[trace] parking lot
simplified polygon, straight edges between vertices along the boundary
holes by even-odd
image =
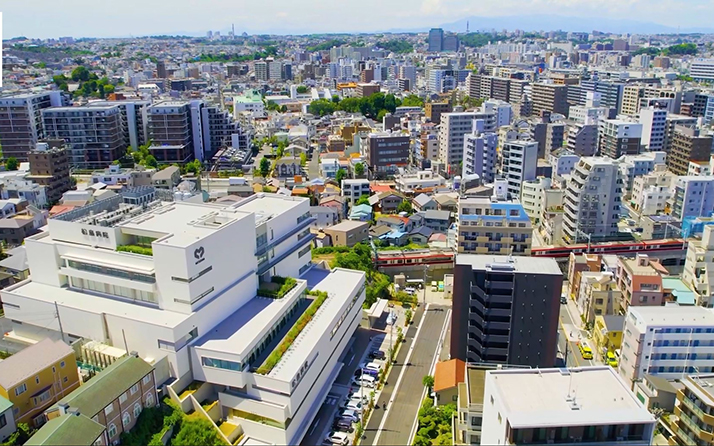
[[[355,371],[368,363],[373,362],[383,368],[386,360],[371,359],[367,356],[374,350],[380,350],[387,354],[389,347],[389,334],[379,331],[359,327],[356,332],[353,343],[345,352],[341,360],[344,364],[343,368],[325,400],[303,440],[302,445],[332,444],[325,439],[335,431],[335,424],[343,412],[343,408],[351,395],[356,400],[363,397],[367,402],[374,391],[374,404],[381,404],[379,397],[381,391],[371,387],[357,385],[353,381],[355,377]],[[349,444],[354,444],[354,438],[356,427],[355,421],[359,420],[360,414],[355,411],[353,422],[346,425],[341,426]],[[393,336],[396,338],[396,329]]]

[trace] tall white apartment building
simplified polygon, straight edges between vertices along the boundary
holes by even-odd
[[[540,177],[536,179],[522,182],[522,189],[520,197],[520,200],[527,215],[533,222],[535,224],[539,223],[542,215],[545,196],[545,191],[551,189],[552,181],[550,178]]]
[[[464,152],[462,170],[462,174],[464,178],[470,175],[478,175],[484,183],[491,183],[495,180],[498,152],[497,154],[498,139],[498,135],[492,132],[484,133],[485,124],[483,120],[475,120],[473,123],[473,132],[464,136]]]
[[[633,182],[632,192],[630,200],[634,209],[643,215],[655,215],[665,210],[668,202],[672,199],[673,193],[673,187],[677,177],[670,172],[664,169],[660,169],[646,175],[636,177]]]
[[[714,176],[682,176],[677,178],[674,188],[672,200],[672,215],[678,219],[682,219],[690,217],[710,216],[714,211]]]
[[[483,110],[488,113],[494,113],[496,118],[496,127],[498,128],[510,125],[511,121],[513,118],[513,113],[511,104],[507,102],[495,99],[489,99],[483,103]]]
[[[511,197],[519,197],[521,192],[521,184],[525,181],[535,180],[536,176],[536,171],[538,159],[538,142],[530,140],[524,140],[522,141],[510,141],[502,144],[501,155],[501,163],[499,173],[508,183],[508,191]]]
[[[451,172],[458,172],[459,166],[463,159],[464,143],[465,135],[473,131],[473,121],[479,119],[484,120],[484,132],[490,132],[492,133],[496,131],[496,114],[477,111],[478,112],[472,112],[445,113],[441,115],[441,122],[439,128],[439,161],[447,165]]]
[[[690,76],[696,81],[714,81],[714,59],[709,59],[697,58],[692,61],[690,65]]]
[[[646,374],[655,375],[669,380],[680,379],[691,373],[711,373],[714,369],[714,312],[710,309],[699,306],[630,306],[625,321],[619,365],[619,373],[631,387]]]
[[[656,424],[655,418],[634,395],[612,367],[606,365],[566,369],[510,369],[487,371],[484,387],[483,414],[481,445],[560,444],[607,444],[650,445]]]
[[[341,187],[341,194],[346,200],[350,206],[354,205],[356,201],[358,201],[361,196],[365,195],[369,197],[370,193],[370,184],[368,179],[343,179]]]
[[[616,161],[606,157],[583,157],[572,172],[566,186],[564,201],[564,220],[563,230],[566,243],[581,239],[584,233],[599,238],[616,235],[618,231],[617,223],[620,217],[620,207],[623,183]]]
[[[704,225],[703,232],[701,240],[692,238],[688,243],[686,257],[682,279],[695,293],[696,305],[707,307],[714,307],[714,226],[708,225]]]
[[[617,160],[619,169],[624,183],[623,192],[628,197],[632,189],[635,178],[648,174],[656,169],[661,169],[666,168],[666,153],[659,151],[633,155],[624,155]]]
[[[36,340],[47,336],[67,341],[90,340],[134,352],[156,367],[157,383],[175,377],[169,388],[178,394],[194,380],[211,389],[205,390],[218,395],[222,418],[241,426],[250,443],[299,444],[340,369],[337,360],[361,318],[361,307],[364,297],[364,273],[335,269],[315,287],[327,293],[317,312],[278,361],[266,368],[264,362],[316,298],[305,293],[306,281],[297,279],[297,285],[280,299],[257,297],[259,285],[277,276],[298,278],[311,268],[309,200],[261,193],[230,205],[182,202],[166,203],[155,200],[153,188],[135,188],[111,198],[62,214],[48,222],[48,230],[25,240],[31,278],[1,291],[7,317],[14,321],[13,335]],[[256,418],[272,421],[259,423]]]
[[[648,107],[640,110],[639,119],[639,123],[642,124],[642,133],[641,144],[646,147],[648,151],[660,151],[665,149],[665,137],[668,111],[664,108],[652,107]]]

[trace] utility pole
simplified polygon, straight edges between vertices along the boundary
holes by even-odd
[[[59,312],[58,305],[56,301],[54,301],[55,311],[55,315],[58,321],[62,341],[65,342],[65,337],[61,320]]]

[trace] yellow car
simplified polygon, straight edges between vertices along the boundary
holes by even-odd
[[[610,351],[608,351],[606,355],[606,361],[609,366],[616,367],[618,366],[618,362],[616,357],[614,353]]]
[[[582,343],[578,343],[578,347],[583,359],[590,360],[594,359],[593,358],[593,353],[591,348],[585,344]]]

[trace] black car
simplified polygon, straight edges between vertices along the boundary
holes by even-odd
[[[386,358],[386,355],[384,351],[378,350],[373,350],[375,351],[371,351],[368,356],[369,356],[370,359],[377,359],[382,360]]]
[[[560,304],[567,304],[567,300],[565,296],[561,296],[560,299]]]
[[[362,371],[359,367],[358,369],[356,369],[354,373],[354,377],[357,378],[361,377],[362,373]]]
[[[333,425],[334,430],[344,432],[353,433],[354,429],[350,420],[342,418],[338,418]]]

